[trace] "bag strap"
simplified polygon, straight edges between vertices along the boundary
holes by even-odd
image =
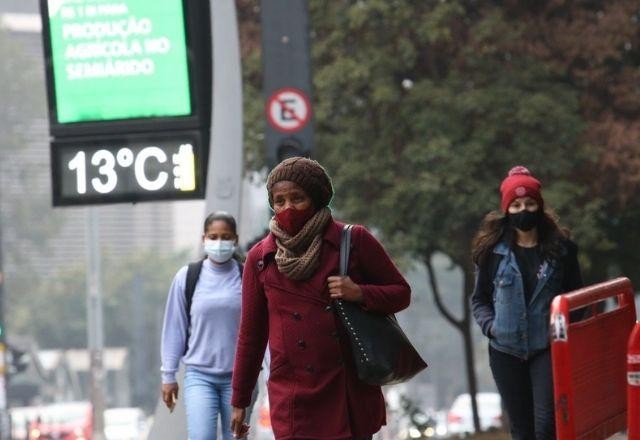
[[[347,275],[350,250],[351,240],[351,234],[353,225],[349,224],[345,224],[343,228],[341,233],[340,254],[340,261],[339,272],[341,276]]]

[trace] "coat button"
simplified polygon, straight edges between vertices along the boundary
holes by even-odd
[[[337,339],[340,336],[338,331],[336,330],[335,330],[331,332],[331,336]]]
[[[258,270],[262,271],[264,267],[264,262],[263,260],[259,260],[257,263],[257,266]]]
[[[305,367],[305,370],[310,373],[313,373],[315,371],[313,366],[309,364],[308,363]]]
[[[298,321],[300,321],[302,318],[300,314],[301,313],[295,312],[293,314],[293,318]]]
[[[306,342],[304,340],[300,339],[297,343],[298,347],[302,348],[300,349],[305,349],[306,347]]]
[[[343,358],[338,358],[338,362],[337,362],[339,366],[340,366],[344,365],[344,361]]]
[[[333,307],[331,305],[327,305],[324,310],[327,312],[328,312],[332,311]]]

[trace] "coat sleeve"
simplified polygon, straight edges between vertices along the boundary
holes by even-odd
[[[376,238],[362,226],[354,226],[353,232],[355,251],[357,255],[357,263],[364,277],[364,283],[359,284],[363,295],[363,308],[370,311],[387,314],[399,312],[409,306],[411,289],[407,282]]]
[[[244,267],[242,282],[242,295],[241,318],[236,351],[232,382],[232,398],[231,403],[234,407],[245,408],[249,406],[260,369],[268,338],[268,313],[266,297],[258,278],[257,262],[261,253],[260,246],[256,246],[250,252]]]
[[[474,290],[471,297],[471,304],[473,316],[480,327],[483,334],[488,337],[491,337],[491,329],[495,316],[495,312],[493,302],[493,275],[490,268],[494,266],[490,263],[491,259],[487,258],[483,264],[476,268],[476,273]]]

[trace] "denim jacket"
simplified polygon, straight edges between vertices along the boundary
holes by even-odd
[[[563,292],[564,265],[546,260],[541,265],[537,275],[538,280],[530,301],[526,305],[522,276],[514,254],[505,242],[499,242],[492,251],[499,260],[493,280],[493,292],[479,292],[478,280],[472,298],[473,312],[485,335],[490,336],[490,345],[497,350],[525,359],[549,346],[549,325],[550,305],[553,298]],[[492,295],[490,300],[488,294]]]

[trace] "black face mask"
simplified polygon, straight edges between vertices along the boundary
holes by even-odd
[[[522,231],[529,231],[538,226],[541,218],[541,211],[539,210],[533,211],[524,210],[514,214],[509,213],[509,221],[512,226]]]

